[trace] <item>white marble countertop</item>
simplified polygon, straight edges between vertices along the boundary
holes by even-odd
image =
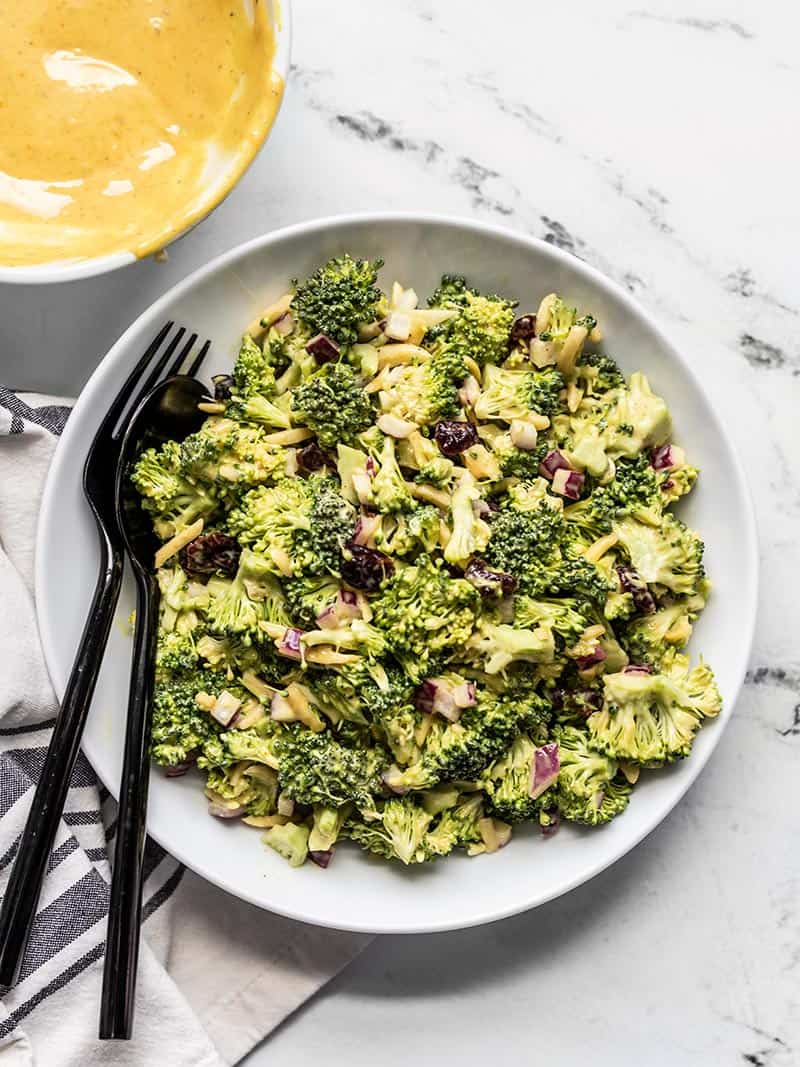
[[[68,286],[0,291],[0,348],[4,381],[16,387],[74,394],[115,336],[163,290],[220,251],[275,226],[323,214],[383,208],[452,212],[490,219],[567,247],[626,285],[671,331],[711,390],[740,448],[755,494],[762,540],[763,579],[759,625],[747,687],[710,766],[670,818],[629,856],[588,885],[529,914],[481,929],[434,937],[382,938],[248,1060],[248,1067],[290,1067],[315,1060],[351,1067],[456,1061],[463,1067],[493,1062],[698,1067],[745,1064],[779,1067],[800,1062],[800,812],[795,784],[800,743],[797,532],[800,519],[800,478],[792,460],[800,442],[800,274],[796,264],[800,14],[787,0],[672,0],[566,0],[548,7],[525,0],[405,0],[295,0],[295,71],[269,148],[215,216],[171,250],[168,264],[145,262],[98,280]]]

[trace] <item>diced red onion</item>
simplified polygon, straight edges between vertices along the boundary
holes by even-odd
[[[536,448],[538,437],[537,429],[529,422],[522,420],[512,420],[510,427],[510,435],[512,443],[516,448],[525,451],[531,451]]]
[[[556,742],[551,742],[535,749],[531,772],[531,779],[529,793],[532,799],[536,799],[557,780],[560,769],[560,760],[559,747]]]
[[[354,544],[362,546],[368,544],[380,527],[382,522],[382,516],[379,514],[375,515],[362,515],[357,522],[352,540]]]
[[[564,455],[560,450],[551,450],[543,458],[539,466],[539,473],[546,478],[551,480],[558,469],[569,470],[573,469]]]
[[[487,501],[483,500],[481,497],[472,502],[473,513],[479,517],[484,518],[493,513]]]
[[[346,589],[340,589],[337,594],[336,607],[336,611],[340,618],[357,618],[361,616],[361,611],[357,595],[354,591]]]
[[[667,491],[673,488],[675,484],[672,479],[668,478],[661,483],[661,491]]]
[[[475,706],[477,702],[476,695],[476,686],[474,682],[468,681],[455,687],[453,691],[453,698],[456,706],[462,709]]]
[[[629,674],[634,674],[649,675],[653,673],[652,668],[647,665],[628,664],[623,668],[622,673]]]
[[[382,775],[382,781],[388,789],[397,795],[403,795],[408,791],[407,787],[398,784],[398,779],[402,776],[402,772],[396,764],[392,764]]]
[[[315,850],[309,851],[308,856],[311,861],[319,867],[324,869],[328,867],[333,856],[333,852],[332,848],[327,850]]]
[[[319,613],[316,617],[316,621],[319,628],[324,629],[334,629],[338,627],[341,621],[336,610],[335,605],[330,604]]]
[[[365,471],[355,471],[351,476],[354,491],[360,504],[369,504],[372,500],[372,475],[368,469]]]
[[[286,696],[281,693],[277,692],[273,694],[270,703],[270,716],[274,721],[281,722],[295,722],[297,717],[294,709],[289,702]]]
[[[551,837],[557,833],[560,827],[560,814],[556,808],[551,811],[548,811],[549,823],[541,826],[541,833],[543,837],[547,838]]]
[[[217,697],[210,713],[214,719],[224,727],[228,726],[240,708],[242,701],[226,690],[223,690]]]
[[[302,631],[298,629],[289,627],[285,630],[283,638],[277,643],[277,649],[280,654],[286,657],[298,660],[302,659],[301,648],[301,643]]]
[[[377,466],[376,462],[373,457],[369,456],[366,461],[365,468],[367,473],[370,477],[374,477],[377,472]]]
[[[677,456],[675,447],[670,443],[666,443],[652,450],[650,457],[651,466],[656,470],[665,470],[679,465],[679,461]]]
[[[437,679],[428,679],[420,685],[415,694],[415,704],[418,709],[428,714],[437,713],[450,721],[456,721],[460,715],[460,711],[457,707],[450,688]]]
[[[165,768],[165,776],[170,778],[183,776],[189,771],[194,764],[195,760],[187,760],[180,763]]]
[[[307,343],[305,347],[307,352],[315,357],[318,361],[323,363],[338,359],[340,352],[339,345],[325,334],[318,334]]]
[[[241,818],[246,813],[246,806],[238,806],[234,808],[230,808],[210,800],[208,807],[208,813],[216,818],[227,819]]]
[[[465,380],[458,392],[459,401],[463,407],[470,408],[474,406],[481,392],[479,382],[470,374]]]
[[[606,660],[606,653],[602,646],[598,644],[591,653],[584,656],[577,657],[575,661],[576,665],[579,670],[586,670]]]
[[[571,500],[579,500],[585,483],[585,474],[570,470],[566,470],[562,468],[556,471],[552,479],[552,485],[553,491]]]
[[[285,336],[292,332],[294,325],[294,318],[291,312],[287,311],[272,324],[272,328],[276,330],[280,335]]]

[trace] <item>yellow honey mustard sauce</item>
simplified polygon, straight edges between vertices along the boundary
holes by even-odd
[[[198,219],[229,190],[258,149],[275,116],[284,86],[272,69],[275,42],[264,0],[0,0],[0,265],[11,266],[89,258],[126,250],[140,256],[156,251]]]

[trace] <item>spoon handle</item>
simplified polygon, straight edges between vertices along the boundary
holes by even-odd
[[[159,589],[154,576],[134,567],[137,584],[137,610],[122,773],[104,966],[99,1033],[101,1039],[115,1038],[130,1039],[132,1032],[140,931],[149,772],[149,758],[154,682],[154,666],[158,619]]]
[[[99,575],[84,628],[21,838],[0,911],[0,986],[10,987],[16,979],[35,917],[41,887],[70,786],[71,778],[107,641],[120,589],[122,574],[122,556],[104,536],[100,539],[101,558]]]

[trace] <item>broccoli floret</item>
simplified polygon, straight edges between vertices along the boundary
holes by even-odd
[[[242,553],[236,575],[232,581],[216,578],[209,580],[208,587],[212,595],[207,613],[207,620],[210,630],[220,635],[237,638],[247,643],[262,637],[259,625],[262,621],[271,622],[287,626],[290,622],[284,598],[279,584],[273,576],[271,561],[246,548]]]
[[[484,296],[469,287],[462,276],[444,275],[440,286],[429,299],[429,306],[457,309],[459,313],[428,332],[427,337],[433,340],[430,346],[434,354],[446,350],[461,359],[470,357],[481,366],[501,363],[508,355],[511,331],[514,319],[514,303],[497,296]]]
[[[218,508],[218,501],[215,495],[206,488],[191,481],[181,472],[180,445],[177,441],[167,441],[159,448],[147,448],[138,458],[131,472],[131,481],[142,498],[142,507],[152,515],[154,527],[159,537],[166,540],[193,523],[199,518],[209,519]]]
[[[372,604],[375,624],[384,631],[390,649],[402,663],[412,681],[417,682],[424,677],[433,656],[445,649],[457,649],[465,643],[473,628],[480,598],[476,589],[466,580],[452,578],[430,558],[424,557],[414,565],[402,568],[382,588],[380,595]]]
[[[185,635],[190,633],[198,627],[201,617],[210,604],[210,595],[207,589],[198,583],[190,583],[184,571],[174,559],[169,562],[175,565],[160,568],[156,573],[160,594],[159,612],[160,618],[160,630],[165,633],[174,632]]]
[[[546,627],[559,636],[567,646],[576,642],[589,624],[582,604],[572,598],[556,599],[536,599],[525,596],[518,596],[514,602],[514,621],[516,625],[526,628]]]
[[[721,700],[711,672],[704,663],[690,671],[687,657],[677,653],[661,674],[624,672],[604,675],[604,708],[592,714],[587,721],[592,747],[616,759],[624,759],[654,765],[689,755],[694,736],[704,717],[714,717],[720,710]]]
[[[520,734],[505,753],[488,768],[481,777],[481,784],[487,796],[490,813],[509,823],[515,823],[537,818],[539,809],[550,804],[549,790],[534,800],[530,795],[532,780],[532,768],[537,746],[527,735]]]
[[[292,412],[295,423],[306,426],[314,431],[321,447],[325,449],[334,449],[338,443],[352,444],[359,433],[372,426],[373,414],[369,396],[365,393],[362,381],[349,365],[342,363],[328,363],[292,392]]]
[[[157,678],[153,701],[153,718],[151,744],[151,755],[155,762],[168,767],[183,763],[195,757],[209,741],[215,739],[222,728],[209,713],[200,709],[196,701],[196,695],[202,691],[213,695],[222,691],[226,685],[225,675],[217,672],[194,671],[190,673]]]
[[[409,513],[384,518],[375,535],[374,542],[376,548],[392,556],[415,558],[420,552],[431,553],[438,547],[440,528],[439,512],[433,505],[419,507]]]
[[[204,745],[202,753],[198,759],[198,767],[211,770],[228,767],[242,760],[252,761],[277,770],[279,765],[279,747],[287,732],[285,727],[266,716],[254,726],[244,730],[230,729],[224,730]]]
[[[159,629],[156,659],[156,665],[159,670],[178,672],[191,672],[198,666],[198,653],[192,630],[185,633],[177,630],[169,631]]]
[[[355,510],[338,493],[333,482],[323,476],[315,475],[303,481],[298,479],[286,480],[273,487],[260,487],[245,493],[238,507],[229,514],[228,529],[245,545],[250,545],[265,557],[265,564],[273,573],[285,575],[287,560],[294,574],[338,573],[341,561],[341,548],[351,537],[356,521]]]
[[[318,617],[324,609],[334,603],[340,588],[339,581],[328,575],[284,579],[282,586],[290,615],[295,622],[306,627],[314,626]]]
[[[207,420],[199,432],[188,437],[181,443],[179,459],[181,470],[190,480],[202,482],[215,488],[217,492],[228,495],[243,487],[277,481],[287,476],[287,449],[270,445],[264,440],[265,432],[261,427],[245,425],[228,418],[212,417]]]
[[[698,468],[688,465],[682,465],[681,467],[664,472],[664,476],[658,480],[662,499],[666,505],[676,501],[690,492],[696,483],[699,473]]]
[[[447,855],[457,847],[464,847],[481,842],[480,821],[484,816],[483,795],[476,791],[461,802],[442,811],[435,824],[429,829],[424,842],[424,846],[429,858]]]
[[[386,641],[382,632],[374,626],[359,618],[353,618],[348,623],[328,628],[307,631],[302,637],[302,644],[306,649],[318,645],[330,645],[339,650],[352,650],[369,657],[379,657],[386,650]]]
[[[458,722],[443,724],[437,719],[431,727],[422,750],[422,758],[399,772],[387,777],[389,787],[396,791],[429,789],[443,781],[470,781],[476,779],[489,763],[501,755],[520,729],[527,729],[530,718],[531,701],[520,702],[510,697],[499,697],[486,693],[479,693],[477,705],[465,710]]]
[[[663,517],[660,528],[644,524],[632,518],[627,518],[615,523],[613,528],[633,567],[645,582],[659,584],[680,595],[690,595],[696,591],[704,576],[703,559],[703,544],[695,534],[679,520],[667,512]]]
[[[293,312],[314,332],[325,334],[339,344],[348,345],[357,342],[359,324],[373,322],[378,316],[378,305],[382,295],[376,284],[378,272],[384,263],[379,259],[371,261],[354,259],[346,254],[332,259],[313,274],[303,284],[295,285],[296,291],[292,303]]]
[[[292,424],[290,407],[291,399],[288,393],[271,400],[259,394],[253,394],[246,398],[236,398],[228,405],[228,415],[245,422],[255,423],[273,430],[289,429]]]
[[[668,651],[682,648],[687,644],[692,632],[692,624],[698,613],[690,608],[691,601],[682,600],[665,606],[648,615],[642,615],[629,622],[623,633],[623,642],[633,663],[658,667]]]
[[[276,389],[274,371],[270,358],[254,340],[247,333],[243,338],[233,371],[234,392],[238,397],[245,399],[255,395],[266,397],[274,397]]]
[[[388,859],[397,859],[406,865],[427,859],[424,843],[426,833],[433,817],[410,798],[395,798],[370,807],[364,813],[363,820],[351,820],[347,826],[347,834],[366,849]]]
[[[616,464],[615,477],[609,484],[606,490],[616,509],[617,516],[630,515],[645,522],[658,523],[663,505],[663,497],[656,474],[643,453],[630,460],[620,458]]]
[[[380,748],[358,749],[349,748],[337,742],[329,732],[314,733],[302,727],[288,728],[278,745],[279,777],[281,788],[297,802],[338,807],[348,802],[367,803],[370,795],[381,791],[381,774],[389,761]]]
[[[262,841],[281,855],[293,867],[299,867],[303,865],[308,854],[309,828],[305,825],[288,822],[284,825],[279,825],[269,828],[262,837]]]
[[[520,592],[536,597],[561,594],[573,595],[603,602],[610,587],[608,582],[595,565],[583,557],[583,546],[571,544],[569,528],[562,515],[545,502],[536,508],[524,511],[514,507],[503,508],[492,520],[491,535],[484,557],[492,568],[512,575],[517,579]]]
[[[561,394],[566,385],[563,375],[554,367],[548,366],[532,372],[528,398],[530,407],[535,411],[544,416],[553,416],[564,408]]]
[[[628,803],[632,787],[618,772],[617,762],[591,748],[586,732],[570,726],[556,728],[555,737],[559,746],[560,768],[556,791],[558,808],[563,818],[590,825],[597,825],[606,822],[624,810]]]
[[[259,764],[236,764],[225,768],[217,767],[209,771],[206,783],[206,793],[212,795],[212,799],[219,798],[226,801],[236,801],[238,805],[245,808],[248,815],[265,816],[275,813],[278,789],[276,772],[272,768]]]
[[[323,805],[315,805],[313,812],[313,821],[308,840],[309,851],[314,852],[331,850],[340,836],[345,822],[349,816],[352,809],[349,804],[336,808]]]
[[[378,432],[367,439],[364,443],[370,446],[369,450],[378,464],[378,469],[372,479],[371,487],[375,507],[382,513],[389,513],[410,510],[416,505],[406,485],[396,457],[394,439],[389,436],[383,436]],[[363,443],[365,435],[361,435]]]
[[[502,672],[513,662],[522,661],[536,663],[547,663],[553,661],[555,654],[554,636],[551,629],[540,625],[534,629],[519,629],[507,624],[498,624],[482,621],[478,630],[466,642],[466,654],[481,665],[487,674],[492,675]]]
[[[560,392],[564,385],[563,376],[553,367],[540,371],[523,370],[487,365],[484,370],[482,390],[474,405],[476,417],[485,420],[499,419],[509,423],[515,420],[524,420],[533,411],[543,415],[551,415],[560,409]]]
[[[584,386],[586,394],[594,396],[625,387],[625,380],[623,375],[615,361],[606,355],[596,353],[582,355],[580,364],[576,369],[576,373],[579,380]]]
[[[477,515],[473,505],[482,498],[474,478],[469,472],[464,472],[451,499],[452,532],[444,549],[444,559],[451,564],[464,567],[472,556],[482,552],[488,542],[491,531],[489,525]]]
[[[662,444],[668,440],[672,432],[671,416],[664,400],[653,393],[646,377],[638,371],[631,375],[627,388],[619,394],[615,405],[608,415],[609,435],[608,453],[632,458],[645,449]]]
[[[466,377],[468,372],[463,360],[448,350],[435,351],[431,358],[423,363],[399,365],[386,373],[379,397],[382,410],[419,426],[429,426],[441,419],[458,415],[461,409],[458,394],[459,387]]]
[[[262,667],[263,648],[254,646],[252,641],[246,635],[243,640],[232,636],[227,637],[204,634],[196,640],[196,648],[198,656],[207,665],[217,670],[225,671],[231,678],[235,672],[252,671],[261,671]]]

